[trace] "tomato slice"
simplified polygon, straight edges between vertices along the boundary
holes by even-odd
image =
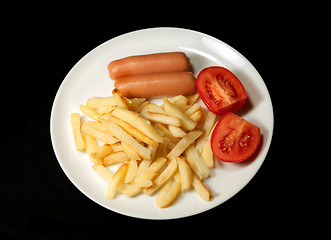
[[[245,89],[240,81],[232,72],[227,69],[223,67],[209,67],[202,70],[199,74],[197,78],[197,89],[202,100],[208,108],[209,110],[218,115],[222,115],[228,112],[234,112],[238,110],[245,102],[247,98],[247,94]]]
[[[215,156],[219,159],[226,162],[239,162],[245,160],[251,156],[256,150],[259,144],[261,136],[259,128],[253,124],[233,113],[229,112],[224,115],[219,121],[216,125],[211,137],[211,148]]]

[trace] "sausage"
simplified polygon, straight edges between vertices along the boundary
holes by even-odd
[[[115,83],[115,89],[118,89],[123,96],[130,98],[138,97],[145,98],[164,96],[186,95],[194,93],[196,90],[196,78],[192,73],[188,72],[173,72],[169,73],[159,73],[143,75],[127,76],[128,77],[119,78]]]
[[[166,53],[159,53],[144,55],[132,56],[116,60],[109,63],[108,68],[109,75],[111,79],[115,80],[119,78],[131,75],[138,75],[155,73],[168,72],[176,72],[187,71],[190,65],[190,59],[182,52],[170,52]]]

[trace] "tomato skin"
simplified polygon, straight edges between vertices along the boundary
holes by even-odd
[[[210,111],[211,111],[217,115],[223,115],[228,112],[234,112],[240,109],[247,99],[247,95],[246,91],[244,87],[240,81],[232,72],[227,69],[223,67],[217,66],[209,67],[202,70],[199,74],[197,78],[197,89],[202,100]]]
[[[259,128],[253,124],[233,113],[229,112],[224,115],[219,121],[216,125],[212,134],[211,139],[211,147],[212,151],[217,158],[222,161],[227,162],[238,162],[243,161],[250,157],[256,150],[259,144],[261,136]]]

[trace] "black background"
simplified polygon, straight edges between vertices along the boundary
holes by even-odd
[[[17,47],[22,49],[20,60],[24,74],[18,74],[23,83],[24,108],[15,114],[24,118],[23,127],[17,130],[24,137],[20,144],[7,143],[3,146],[7,149],[1,154],[3,162],[9,164],[13,168],[2,168],[1,175],[5,179],[1,183],[3,202],[2,206],[1,233],[16,238],[30,237],[32,239],[44,238],[75,237],[85,238],[105,234],[110,237],[141,236],[160,237],[182,233],[207,237],[220,236],[253,236],[266,234],[261,227],[273,236],[282,234],[293,228],[292,221],[297,218],[296,205],[287,194],[296,186],[296,181],[287,181],[288,171],[282,162],[289,161],[289,156],[284,157],[283,145],[286,122],[280,113],[282,109],[281,103],[289,93],[288,89],[282,87],[282,81],[278,71],[280,63],[284,66],[287,60],[284,56],[284,46],[293,45],[288,31],[295,34],[298,24],[295,18],[292,22],[276,21],[279,16],[288,16],[288,11],[273,13],[263,10],[233,9],[229,12],[222,8],[216,9],[212,6],[193,12],[188,5],[185,9],[172,9],[158,13],[158,8],[150,13],[139,14],[132,8],[133,14],[127,14],[128,9],[115,7],[104,9],[105,13],[98,15],[98,10],[106,7],[100,5],[98,9],[81,12],[77,9],[52,13],[45,11],[36,15],[26,23],[22,20],[25,41],[18,41]],[[258,172],[245,188],[229,200],[212,210],[190,217],[173,220],[145,220],[124,216],[103,208],[86,197],[70,182],[59,165],[52,147],[49,128],[52,104],[58,88],[68,72],[81,58],[95,47],[112,38],[128,32],[151,27],[174,27],[185,28],[205,33],[221,40],[236,49],[250,61],[260,74],[265,82],[272,100],[275,119],[272,143],[266,159]],[[119,11],[119,16],[114,16],[115,10]],[[14,157],[16,152],[22,157]]]

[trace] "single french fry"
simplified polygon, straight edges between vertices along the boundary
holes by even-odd
[[[156,122],[155,127],[163,132],[165,137],[167,137],[170,141],[174,143],[177,143],[181,140],[177,138],[172,135],[172,134],[166,127],[159,123],[157,123]]]
[[[128,187],[124,189],[122,193],[130,197],[132,197],[138,194],[142,191],[142,187],[141,187],[137,184],[135,182],[131,182]]]
[[[94,151],[98,148],[98,144],[95,138],[92,136],[86,133],[84,133],[83,137],[85,144],[85,148],[88,155],[90,161],[96,164],[103,165],[103,163],[102,159],[96,159],[90,156],[90,153]]]
[[[115,123],[104,119],[100,119],[100,120],[109,131],[118,139],[123,142],[129,147],[136,152],[144,159],[151,159],[151,150],[141,145],[131,136]]]
[[[181,109],[187,105],[188,100],[185,96],[181,95],[177,95],[177,96],[170,98],[169,101],[180,109]]]
[[[151,103],[147,104],[145,108],[148,110],[146,111],[157,113],[163,114],[165,115],[166,113],[163,108],[155,104]]]
[[[140,115],[149,120],[160,123],[168,125],[177,126],[177,127],[181,126],[181,122],[179,118],[178,117],[170,116],[170,115],[153,112],[141,110]]]
[[[80,105],[79,107],[82,112],[89,117],[95,119],[93,120],[97,120],[99,118],[99,114],[93,109],[84,105]]]
[[[193,143],[202,133],[202,131],[198,130],[194,130],[186,134],[186,136],[180,140],[177,144],[171,151],[167,156],[170,159],[180,156],[186,149],[189,145]]]
[[[112,92],[114,98],[117,106],[127,109],[128,109],[128,107],[127,103],[124,98],[123,99],[120,93],[117,89],[114,89]]]
[[[128,169],[128,163],[121,165],[111,179],[106,193],[106,198],[109,199],[114,199],[116,195],[116,194],[119,190],[124,184],[124,180]]]
[[[107,129],[99,122],[95,121],[87,121],[85,122],[84,123],[84,124],[96,129],[103,132],[106,132]]]
[[[197,92],[193,94],[189,96],[188,95],[188,100],[187,104],[189,105],[193,105],[194,103],[198,101],[199,97],[199,93]]]
[[[93,170],[103,179],[108,183],[110,183],[111,178],[113,177],[113,173],[107,168],[102,165],[96,164],[92,166]]]
[[[133,159],[131,159],[129,163],[129,167],[125,178],[124,183],[128,183],[132,181],[133,181],[133,180],[136,176],[138,168],[137,161]]]
[[[213,131],[210,131],[209,136],[208,134],[207,140],[203,148],[202,153],[201,155],[207,166],[207,167],[212,168],[214,167],[214,157],[213,153],[211,149],[211,136]]]
[[[149,121],[139,116],[138,114],[127,109],[122,108],[118,107],[112,113],[112,115],[128,123],[155,141],[159,143],[163,142],[162,141],[162,137],[154,128],[150,123]]]
[[[121,145],[122,143],[123,150],[128,156],[130,159],[137,160],[141,160],[140,156],[133,150],[124,143],[122,141]]]
[[[98,108],[102,106],[116,106],[116,104],[115,100],[113,96],[109,96],[111,97],[92,97],[87,100],[86,105],[87,107],[94,108]]]
[[[113,150],[110,145],[111,144],[105,144],[101,146],[90,153],[90,156],[96,159],[101,159],[107,156],[112,152],[113,152]]]
[[[179,171],[177,170],[174,174],[173,176],[175,181],[175,183],[182,185],[181,184],[181,179]]]
[[[188,189],[191,185],[192,183],[192,172],[190,166],[182,159],[178,157],[177,159],[179,174],[180,172],[181,182],[181,189],[184,190]]]
[[[139,113],[140,113],[142,109],[144,109],[149,103],[150,102],[146,101],[142,103],[141,103],[137,110],[134,112]]]
[[[161,208],[164,208],[168,206],[173,203],[180,191],[181,184],[180,181],[180,177],[176,177],[176,173],[174,177],[175,181],[174,182],[171,180],[169,180],[167,184],[160,190],[156,198],[156,205]]]
[[[191,169],[193,173],[194,173],[200,178],[198,179],[202,179],[202,175],[197,166],[196,165],[195,161],[193,161],[192,157],[189,155],[187,151],[185,151],[185,155],[187,162]]]
[[[138,176],[144,172],[148,168],[152,161],[148,160],[142,160],[139,165],[137,173],[137,177]]]
[[[194,188],[201,198],[207,201],[210,201],[211,199],[212,193],[201,181],[194,173],[193,175],[193,179],[192,184]]]
[[[197,111],[195,112],[189,116],[190,119],[196,122],[198,122],[203,116],[203,115],[202,111]]]
[[[144,194],[145,193],[149,195],[153,194],[156,190],[160,187],[174,174],[177,169],[177,162],[176,158],[173,158],[166,168],[164,169],[160,175],[153,180],[153,182],[152,186],[149,187],[144,190]]]
[[[168,128],[171,133],[174,137],[182,138],[185,137],[186,133],[185,131],[184,131],[180,128],[175,126],[169,125]]]
[[[81,130],[85,133],[89,134],[95,138],[105,143],[109,144],[113,144],[120,141],[117,138],[113,137],[113,136],[108,130],[105,132],[99,130],[90,126],[90,125],[85,122],[82,125]]]
[[[170,191],[171,187],[172,189],[172,184],[173,184],[171,180],[170,180],[165,184],[164,185],[158,193],[156,199],[156,205],[160,208],[165,208],[166,206],[166,202],[165,204],[166,200],[165,199]]]
[[[81,122],[80,118],[79,113],[72,113],[70,118],[74,140],[76,148],[76,150],[81,151],[85,149],[85,143],[82,136],[81,131]]]
[[[96,110],[99,115],[99,117],[103,114],[110,113],[117,107],[113,106],[101,105],[101,106],[96,109]]]
[[[124,151],[123,147],[121,143],[122,142],[118,142],[111,145],[111,146],[113,150],[113,152]]]
[[[117,152],[113,152],[109,154],[109,155],[104,158],[103,159],[103,165],[106,166],[112,165],[114,164],[126,162],[130,160],[130,159],[127,154],[123,151],[119,151]]]
[[[192,130],[195,128],[196,124],[196,122],[191,119],[182,112],[178,107],[173,104],[165,97],[164,98],[164,110],[165,110],[167,114],[177,117],[181,119],[181,123],[184,129],[188,130]]]
[[[152,183],[151,181],[156,174],[167,161],[167,159],[165,158],[159,157],[140,175],[135,178],[135,183],[139,185],[141,187],[149,187]]]
[[[159,146],[156,150],[155,157],[166,157],[168,152],[168,145],[170,141],[168,138],[164,137],[164,139],[162,143],[161,142]]]
[[[157,148],[152,147],[154,146],[148,145],[147,148],[148,149],[151,151],[151,159],[149,160],[153,161],[155,159],[156,149]]]
[[[174,142],[169,141],[167,145],[167,146],[170,151],[177,145],[173,143]]]
[[[195,103],[187,109],[184,113],[186,116],[190,116],[191,115],[197,111],[200,110],[201,106],[199,104]]]
[[[125,97],[124,98],[125,100],[129,109],[132,111],[136,111],[140,106],[146,99],[147,98],[137,98],[129,99]]]
[[[155,123],[154,125],[155,129],[160,135],[160,136],[164,137],[165,133],[164,135],[164,132],[159,129],[155,127]]]
[[[205,163],[201,158],[199,155],[197,150],[194,145],[190,145],[185,151],[187,152],[187,158],[191,158],[200,173],[201,173],[202,179],[205,179],[209,177],[210,173],[208,168]]]
[[[201,135],[197,141],[196,146],[196,147],[200,154],[201,153],[203,148],[204,147],[207,140],[209,134],[215,123],[216,117],[216,116],[214,113],[210,112],[208,112],[202,129],[204,130],[203,134]]]

